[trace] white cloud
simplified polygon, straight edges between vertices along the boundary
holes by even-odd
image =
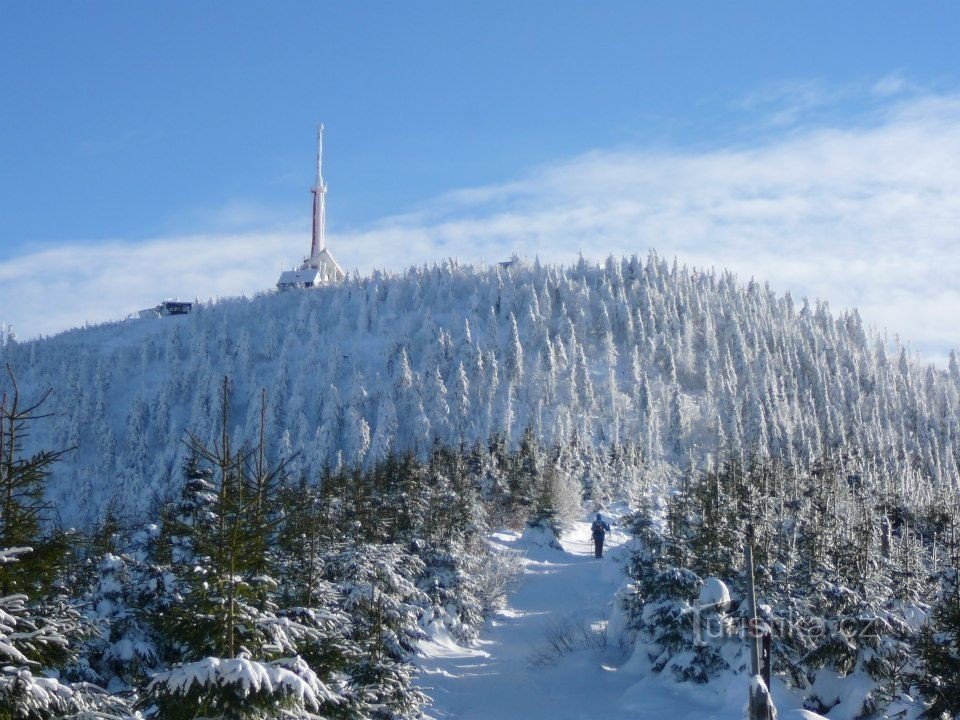
[[[824,299],[835,309],[858,306],[866,321],[913,342],[924,358],[941,360],[949,348],[960,345],[957,320],[960,300],[960,95],[916,96],[890,104],[857,127],[805,127],[749,147],[694,152],[638,150],[598,151],[543,167],[503,184],[455,191],[422,208],[330,239],[331,247],[344,265],[365,272],[375,267],[397,269],[454,255],[464,261],[500,260],[515,251],[547,261],[572,262],[580,250],[589,258],[646,252],[650,248],[700,267],[730,268],[742,277],[768,281],[775,290]],[[296,261],[308,243],[305,231],[160,239],[135,245],[120,242],[47,251],[0,264],[0,306],[23,336],[50,332],[88,320],[112,319],[169,295],[210,297],[271,288],[281,264]],[[874,95],[900,93],[903,81],[892,78],[871,86]]]
[[[893,73],[881,78],[872,85],[870,89],[873,94],[883,97],[888,97],[902,93],[910,87],[910,84],[902,74],[898,73]]]
[[[283,262],[288,263],[300,253],[301,238],[292,233],[256,234],[240,235],[205,235],[164,238],[134,244],[117,241],[52,248],[0,263],[0,319],[12,325],[22,339],[51,333],[79,325],[121,319],[131,312],[153,306],[166,297],[207,298],[251,292],[270,285],[268,278],[279,274]]]

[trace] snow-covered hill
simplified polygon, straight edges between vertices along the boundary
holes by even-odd
[[[634,442],[653,464],[683,468],[730,448],[802,461],[843,443],[895,469],[912,471],[917,487],[957,483],[959,368],[953,355],[948,371],[911,366],[904,348],[864,328],[856,311],[833,318],[825,304],[796,303],[754,282],[744,285],[728,274],[684,270],[653,256],[607,261],[603,266],[474,268],[451,263],[348,280],[337,286],[204,304],[189,316],[97,326],[0,348],[0,360],[13,368],[24,396],[32,400],[48,387],[55,391],[45,408],[57,416],[34,427],[30,447],[78,447],[60,467],[49,488],[66,522],[87,524],[107,508],[137,515],[179,485],[185,448],[178,440],[188,430],[210,439],[218,426],[217,394],[223,375],[231,378],[234,400],[228,422],[238,436],[252,437],[259,422],[261,388],[266,392],[268,446],[301,453],[293,468],[312,476],[327,465],[372,463],[397,448],[425,452],[438,439],[447,443],[484,441],[500,432],[516,443],[527,427],[545,442],[571,439],[599,448]]]

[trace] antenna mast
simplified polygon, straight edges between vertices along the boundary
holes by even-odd
[[[326,249],[325,240],[325,196],[327,189],[322,177],[322,165],[323,133],[324,127],[321,123],[318,127],[317,144],[317,173],[315,186],[311,190],[314,196],[312,238],[310,260],[318,259],[321,253]]]
[[[344,280],[347,276],[326,246],[325,237],[326,210],[325,199],[327,188],[322,175],[323,132],[324,127],[321,123],[317,129],[317,167],[315,184],[311,191],[313,195],[312,235],[310,255],[296,270],[283,271],[277,283],[278,289],[282,291],[297,288],[310,288]]]

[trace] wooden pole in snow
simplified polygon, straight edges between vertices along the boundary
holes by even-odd
[[[751,674],[755,676],[760,674],[760,654],[759,639],[757,631],[756,602],[754,579],[754,569],[752,547],[752,537],[749,537],[745,547],[745,564],[747,587],[747,600],[748,606],[747,610],[748,634],[750,641]]]
[[[776,711],[769,694],[769,689],[766,685],[761,674],[761,641],[756,612],[756,598],[754,578],[753,545],[754,535],[753,526],[749,525],[744,550],[747,587],[747,628],[750,644],[751,666],[751,680],[749,692],[748,720],[776,720]]]

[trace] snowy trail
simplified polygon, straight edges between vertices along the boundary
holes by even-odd
[[[526,543],[518,534],[498,534],[494,539],[505,548],[524,552],[524,575],[518,588],[510,597],[508,607],[491,619],[477,648],[457,648],[453,643],[435,642],[424,645],[421,684],[435,700],[430,714],[439,719],[462,720],[478,718],[578,718],[609,717],[610,707],[596,707],[597,700],[604,695],[596,686],[604,673],[598,661],[596,649],[577,651],[546,666],[533,661],[546,647],[546,631],[557,623],[589,626],[607,621],[614,592],[623,580],[618,549],[627,538],[616,526],[609,535],[604,559],[594,559],[589,522],[577,522],[562,538],[563,550]],[[586,662],[595,668],[578,667]]]
[[[612,664],[623,660],[613,638],[609,649],[582,646],[548,664],[535,661],[547,647],[547,632],[558,624],[579,627],[606,627],[615,593],[624,579],[622,568],[628,536],[615,525],[608,537],[604,559],[594,559],[589,522],[580,521],[563,535],[562,550],[528,543],[516,534],[499,534],[494,539],[505,548],[525,552],[525,571],[519,587],[510,597],[508,607],[489,621],[477,648],[461,648],[441,637],[423,645],[421,685],[435,701],[429,713],[439,720],[539,720],[590,720],[623,716],[626,711],[632,717],[662,717],[670,710],[675,719],[678,704],[692,711],[690,698],[679,698],[665,687],[636,696],[637,674],[620,672]],[[704,707],[698,707],[696,717],[711,717]]]
[[[524,552],[524,573],[506,608],[488,621],[476,648],[458,647],[450,638],[442,635],[422,644],[420,685],[435,701],[427,713],[437,720],[606,720],[613,718],[672,720],[729,720],[742,718],[746,694],[746,677],[722,687],[681,685],[649,672],[642,659],[626,662],[615,637],[610,639],[608,648],[583,646],[546,664],[535,660],[547,647],[547,630],[559,623],[578,627],[605,626],[610,617],[615,593],[625,579],[622,569],[629,549],[629,537],[614,524],[603,559],[594,559],[589,521],[580,521],[565,532],[561,550],[530,542],[516,533],[499,533],[492,539],[504,549]],[[798,717],[786,702],[781,717]]]

